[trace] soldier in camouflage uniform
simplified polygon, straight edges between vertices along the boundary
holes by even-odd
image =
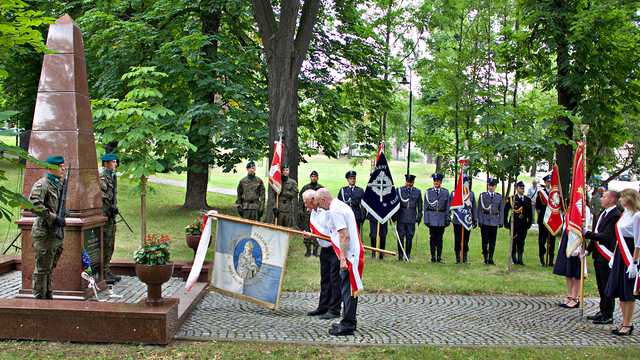
[[[297,203],[298,199],[298,193],[297,182],[293,179],[289,178],[289,169],[288,164],[285,163],[282,168],[282,186],[281,191],[278,197],[278,207],[275,206],[276,194],[272,187],[269,187],[270,194],[268,202],[267,209],[272,209],[272,212],[269,213],[267,217],[267,222],[272,224],[277,217],[277,225],[291,228],[299,226],[297,221],[299,210]]]
[[[50,169],[46,175],[34,183],[30,192],[29,199],[33,206],[33,211],[37,216],[31,231],[33,251],[35,258],[35,265],[32,277],[33,281],[32,285],[33,295],[36,299],[52,299],[52,273],[63,251],[63,239],[55,235],[55,227],[64,227],[66,223],[65,218],[57,215],[59,204],[62,194],[65,173],[64,158],[60,156],[50,156],[47,160],[47,164],[57,165],[59,169]]]
[[[310,183],[303,186],[299,193],[299,197],[298,202],[300,206],[299,228],[304,230],[310,233],[309,225],[310,217],[310,213],[305,206],[302,197],[302,195],[305,191],[310,189],[314,191],[324,187],[318,183],[318,174],[315,170],[310,173]],[[314,256],[318,256],[318,243],[316,238],[310,237],[304,237],[304,242],[306,249],[305,257],[309,257],[312,253]],[[313,252],[311,252],[311,248],[313,248]]]
[[[103,229],[103,264],[105,273],[105,277],[107,284],[114,284],[122,279],[114,274],[110,271],[110,263],[115,247],[116,217],[119,212],[117,205],[117,186],[116,169],[118,164],[118,160],[116,155],[112,153],[107,153],[101,157],[102,165],[102,170],[100,174],[100,184],[102,195],[102,204],[103,215],[108,218]]]
[[[237,195],[236,204],[239,215],[243,218],[253,220],[261,220],[264,211],[265,197],[265,190],[263,182],[260,178],[255,175],[256,167],[254,161],[249,161],[246,166],[247,172],[247,176],[240,180],[237,189]]]

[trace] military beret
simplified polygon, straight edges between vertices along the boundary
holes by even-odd
[[[437,180],[442,181],[444,177],[444,175],[440,173],[439,173],[435,172],[437,173],[432,174],[432,178],[433,180]]]
[[[352,170],[348,171],[347,171],[345,175],[345,178],[356,177],[356,171]]]
[[[543,177],[543,181],[551,181],[551,174],[549,174]]]
[[[118,160],[118,158],[116,154],[112,153],[106,153],[101,157],[101,161],[111,161]]]
[[[57,155],[51,155],[53,156],[49,156],[46,161],[48,164],[57,165],[63,164],[65,161],[63,156]]]
[[[256,167],[254,166],[256,166],[254,161],[249,161],[246,166],[246,168]]]
[[[525,187],[525,185],[523,181],[519,181],[516,183],[516,187],[523,188]]]
[[[310,173],[310,177],[313,176],[319,176],[317,171],[315,170],[314,170]]]
[[[471,177],[467,175],[464,175],[463,178],[463,182],[469,182],[471,179]]]
[[[415,175],[409,174],[405,174],[405,180],[409,182],[414,182],[416,177]]]
[[[282,169],[288,169],[289,167],[289,166],[288,162],[286,162],[282,165]]]
[[[498,179],[494,178],[489,178],[487,182],[488,185],[494,186],[498,184]]]

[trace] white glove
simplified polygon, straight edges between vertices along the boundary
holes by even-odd
[[[215,217],[218,213],[218,211],[214,210],[210,210],[205,214],[209,217]]]
[[[637,264],[633,263],[631,263],[628,267],[627,271],[625,272],[627,273],[629,278],[632,279],[636,278],[636,277],[638,273],[638,268]]]

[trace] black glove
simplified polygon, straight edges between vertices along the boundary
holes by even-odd
[[[66,225],[66,221],[64,217],[56,216],[54,220],[54,225],[58,227],[63,227]]]
[[[273,213],[275,218],[277,218],[279,214],[280,210],[279,212],[279,208],[273,208]]]
[[[587,239],[591,239],[592,237],[592,233],[591,231],[587,231],[584,235],[584,238]]]
[[[117,207],[113,206],[111,207],[111,211],[114,217],[118,214],[119,214],[119,209]]]

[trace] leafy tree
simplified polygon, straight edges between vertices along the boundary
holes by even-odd
[[[156,70],[156,67],[150,67],[132,67],[130,71],[122,76],[129,89],[123,99],[112,99],[94,100],[94,113],[96,120],[96,128],[102,131],[102,140],[108,142],[118,141],[118,153],[121,159],[123,173],[138,180],[141,200],[141,243],[143,243],[146,235],[146,203],[147,181],[148,177],[158,172],[164,171],[169,164],[178,162],[182,160],[187,151],[193,150],[194,146],[189,143],[187,136],[183,135],[176,131],[175,113],[163,105],[164,98],[158,87],[162,78],[169,76]]]

